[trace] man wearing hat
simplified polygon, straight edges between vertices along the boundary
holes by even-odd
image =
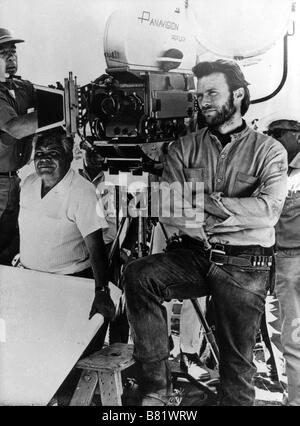
[[[295,406],[300,406],[300,125],[299,121],[282,119],[272,122],[269,127],[268,133],[280,141],[287,151],[289,167],[288,172],[288,194],[279,221],[276,226],[276,242],[277,246],[276,267],[276,295],[279,301],[281,321],[282,326],[281,333],[281,341],[283,348],[283,353],[286,363],[286,371],[288,383],[288,405]]]
[[[13,257],[18,251],[19,238],[17,222],[19,210],[19,184],[20,180],[17,174],[18,170],[28,162],[31,156],[33,135],[37,127],[37,123],[36,112],[34,112],[35,99],[33,85],[28,81],[22,79],[16,76],[18,65],[16,49],[16,44],[25,41],[18,38],[13,37],[7,29],[0,28],[0,264],[10,264]]]

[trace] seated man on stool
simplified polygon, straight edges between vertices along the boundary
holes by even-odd
[[[36,143],[34,156],[35,172],[26,178],[21,187],[19,224],[20,230],[20,260],[22,265],[27,268],[50,273],[70,275],[95,279],[95,299],[91,310],[90,317],[99,311],[106,319],[111,319],[114,313],[114,305],[107,291],[107,258],[101,230],[108,227],[104,215],[101,200],[98,200],[93,185],[82,177],[70,167],[73,157],[73,138],[66,136],[62,129],[57,129],[40,135]]]
[[[194,67],[194,73],[198,80],[197,87],[198,102],[206,121],[207,126],[170,144],[163,171],[162,200],[171,194],[172,198],[160,220],[179,228],[181,235],[169,245],[165,253],[145,257],[129,264],[124,273],[124,282],[128,317],[134,343],[134,356],[140,367],[140,381],[144,395],[142,405],[175,405],[181,400],[172,394],[168,361],[169,346],[165,310],[161,302],[167,299],[188,299],[212,294],[216,315],[216,335],[220,353],[220,378],[219,395],[220,405],[254,405],[255,391],[252,381],[255,370],[253,363],[253,351],[267,292],[270,284],[270,269],[272,265],[275,239],[275,225],[279,218],[286,194],[287,180],[287,154],[279,142],[248,127],[242,117],[247,112],[250,102],[248,85],[238,65],[232,61],[218,60],[213,62],[201,62]]]

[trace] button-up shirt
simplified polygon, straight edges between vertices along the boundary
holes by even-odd
[[[25,114],[31,109],[34,108],[35,100],[34,89],[31,83],[27,81],[19,79],[8,79],[6,83],[0,83],[0,172],[5,172],[18,170],[26,164],[30,158],[32,150],[32,142],[33,136],[30,136],[17,140],[7,133],[1,130],[3,125],[12,119]]]
[[[276,235],[277,247],[280,249],[300,249],[300,154],[299,152],[289,165],[288,186],[288,192],[282,212],[278,223],[276,226]]]
[[[210,243],[218,243],[236,245],[260,245],[264,247],[269,247],[275,244],[275,232],[274,227],[278,220],[282,209],[287,191],[287,155],[285,150],[279,142],[272,138],[254,131],[247,126],[243,131],[231,134],[231,141],[223,147],[219,140],[206,128],[179,139],[170,145],[165,160],[162,183],[183,185],[187,182],[198,183],[196,190],[196,205],[192,205],[190,198],[185,196],[183,213],[181,217],[163,214],[161,218],[162,222],[178,227],[181,233],[186,233],[203,240],[203,230]],[[227,219],[223,220],[214,216],[204,214],[203,191],[211,197],[216,205],[227,215]],[[178,203],[182,206],[182,195],[175,189],[174,194],[174,205],[179,212]]]

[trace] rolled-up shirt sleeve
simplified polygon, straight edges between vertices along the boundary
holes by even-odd
[[[233,232],[247,229],[264,228],[273,227],[279,219],[287,193],[287,171],[288,167],[287,160],[287,154],[284,148],[279,147],[275,144],[269,151],[263,164],[262,169],[259,175],[260,183],[257,189],[253,192],[252,196],[243,198],[233,197],[227,197],[220,193],[212,193],[211,197],[219,208],[223,210],[229,217],[223,221],[206,228],[206,231],[214,233]]]

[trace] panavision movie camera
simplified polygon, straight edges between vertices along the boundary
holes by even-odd
[[[143,159],[143,153],[149,158],[149,149],[138,149],[141,145],[169,141],[174,139],[183,132],[186,120],[194,115],[194,79],[191,71],[196,59],[194,40],[188,29],[188,22],[185,15],[185,10],[178,9],[171,11],[157,7],[145,10],[141,7],[134,10],[118,10],[112,13],[106,24],[104,39],[104,50],[107,66],[106,73],[85,86],[79,87],[70,73],[63,90],[47,88],[36,86],[38,94],[38,116],[40,131],[62,124],[69,134],[79,133],[82,140],[95,147],[101,147],[101,152],[106,159],[135,157]],[[109,149],[113,145],[115,149]]]

